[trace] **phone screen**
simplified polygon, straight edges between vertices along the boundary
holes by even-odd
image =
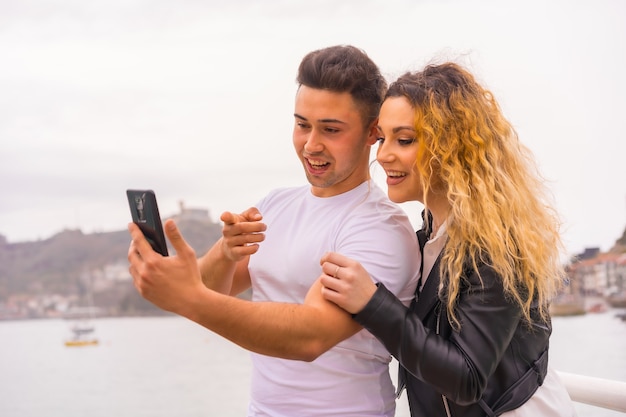
[[[164,256],[168,256],[168,251],[155,194],[152,190],[134,190],[130,189],[126,191],[133,222],[138,225],[144,235],[154,250]]]

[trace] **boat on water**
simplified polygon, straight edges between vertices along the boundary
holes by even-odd
[[[65,346],[70,347],[74,347],[89,346],[98,345],[99,343],[98,339],[69,339],[65,341]]]
[[[604,303],[595,303],[586,308],[587,313],[603,313],[608,311],[608,306]]]
[[[91,275],[87,273],[84,277],[86,292],[85,296],[86,300],[86,306],[75,306],[66,311],[64,317],[74,323],[70,326],[71,336],[65,340],[65,346],[70,347],[77,347],[98,345],[98,339],[95,334],[95,327],[92,321],[96,315],[98,311],[94,304],[92,293],[92,280]]]
[[[99,342],[97,337],[95,335],[95,328],[90,322],[86,321],[74,323],[70,330],[71,330],[72,336],[65,340],[65,346],[71,347],[90,346],[98,345]]]
[[[622,291],[622,292],[612,294],[607,297],[607,300],[611,307],[616,308],[626,308],[626,291]]]

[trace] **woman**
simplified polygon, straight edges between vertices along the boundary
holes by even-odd
[[[406,386],[412,416],[575,416],[567,391],[553,372],[548,370],[548,345],[551,328],[548,308],[564,277],[559,256],[561,245],[556,214],[543,200],[543,184],[533,165],[529,151],[520,143],[512,126],[503,116],[492,94],[479,85],[471,74],[455,63],[427,66],[422,72],[404,74],[390,87],[380,113],[378,161],[386,172],[389,197],[397,203],[416,200],[424,204],[424,227],[418,233],[422,254],[422,277],[413,303],[408,309],[381,284],[374,284],[361,265],[337,253],[329,253],[322,258],[323,296],[353,314],[357,321],[383,342],[400,363],[399,388]]]

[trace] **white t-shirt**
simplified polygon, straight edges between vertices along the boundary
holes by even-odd
[[[375,282],[381,282],[408,305],[413,297],[419,273],[420,258],[417,238],[406,215],[400,207],[389,201],[384,192],[372,181],[367,181],[356,188],[343,194],[327,198],[319,198],[312,195],[309,186],[273,191],[257,205],[267,226],[265,237],[257,253],[251,256],[249,265],[254,301],[272,301],[294,303],[302,303],[310,287],[321,274],[320,258],[328,251],[335,251],[359,261],[370,274]],[[252,353],[253,368],[248,416],[294,417],[322,416],[394,416],[395,398],[388,367],[391,357],[382,344],[365,329],[341,342],[312,362],[281,359]]]

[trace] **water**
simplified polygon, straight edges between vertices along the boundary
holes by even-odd
[[[0,322],[0,417],[142,417],[245,416],[248,394],[250,359],[246,351],[186,320],[175,317],[161,318],[104,319],[95,321],[100,345],[93,347],[64,347],[64,338],[69,334],[67,322],[60,320]]]
[[[179,317],[99,319],[95,321],[100,345],[93,347],[65,347],[63,341],[69,334],[69,323],[62,320],[44,320],[0,322],[0,417],[156,417],[245,416],[248,399],[250,360],[247,352],[193,323]],[[607,313],[565,318],[555,318],[551,352],[551,366],[561,371],[626,381],[626,323],[616,319],[614,310]],[[621,413],[578,404],[579,417],[598,417],[625,416]],[[398,402],[398,417],[409,417],[405,397]]]

